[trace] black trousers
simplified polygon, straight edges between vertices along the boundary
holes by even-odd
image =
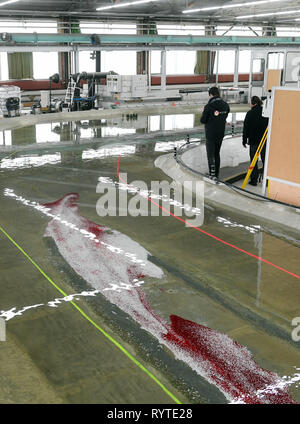
[[[206,139],[206,148],[208,161],[209,171],[209,175],[212,176],[219,177],[220,163],[220,152],[223,140],[223,136],[222,138],[216,139]]]
[[[258,170],[258,160],[252,172],[251,177],[251,182],[253,183],[257,183],[259,173]],[[256,153],[259,146],[260,145],[250,145],[250,157],[251,163]],[[262,150],[260,156],[264,167],[265,159],[266,146],[264,146],[264,147]]]

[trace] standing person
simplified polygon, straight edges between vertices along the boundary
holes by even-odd
[[[248,143],[250,147],[250,159],[251,163],[256,153],[260,143],[268,125],[268,118],[262,117],[262,102],[260,98],[256,96],[252,96],[250,104],[251,110],[247,112],[244,122],[243,133],[243,145],[246,149]],[[259,174],[257,161],[255,166],[252,172],[251,177],[249,184],[257,187],[258,176]],[[265,158],[265,145],[261,152],[261,159],[264,166]]]
[[[209,174],[212,179],[218,179],[220,167],[220,151],[225,133],[226,120],[230,111],[230,108],[228,104],[220,98],[220,93],[218,87],[212,87],[209,91],[209,95],[210,99],[208,103],[204,108],[201,119],[201,123],[205,124],[206,142],[206,146],[209,170]]]

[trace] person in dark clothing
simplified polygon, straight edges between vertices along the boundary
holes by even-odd
[[[256,96],[252,96],[250,105],[252,109],[247,112],[244,122],[243,133],[243,140],[242,142],[245,149],[249,144],[250,148],[250,159],[251,163],[256,153],[260,143],[268,125],[268,118],[262,117],[262,102],[260,98]],[[255,186],[257,185],[258,177],[259,174],[258,169],[258,165],[257,162],[252,172],[251,177],[249,184]],[[260,154],[260,156],[264,166],[265,159],[266,143]]]
[[[210,99],[207,105],[204,107],[201,119],[201,123],[205,124],[206,142],[206,146],[209,170],[209,176],[216,180],[219,176],[220,164],[220,151],[225,133],[226,120],[230,111],[230,108],[228,104],[220,98],[220,93],[218,87],[212,87],[209,91],[209,95]]]

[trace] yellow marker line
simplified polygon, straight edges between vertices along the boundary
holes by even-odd
[[[266,142],[268,134],[268,127],[267,127],[259,145],[254,157],[248,170],[247,174],[241,187],[243,189],[245,189],[246,186],[248,181],[257,162],[259,158],[261,152]]]
[[[136,365],[150,377],[174,402],[178,404],[182,404],[155,376],[148,370],[132,355],[118,342],[90,318],[74,301],[69,301],[80,313],[83,317],[87,320],[99,331],[119,349]],[[11,242],[34,266],[58,291],[66,297],[67,295],[38,265],[22,248],[0,225],[0,230]]]

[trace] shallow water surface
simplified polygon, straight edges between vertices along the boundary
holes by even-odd
[[[99,180],[115,187],[119,198],[121,191],[117,171],[127,174],[128,184],[142,180],[149,188],[152,181],[170,180],[153,164],[156,158],[185,142],[182,136],[175,140],[137,138],[133,140],[118,138],[108,144],[99,138],[97,146],[82,144],[81,134],[78,141],[69,147],[23,152],[2,160],[0,172],[1,278],[0,316],[6,319],[7,341],[1,343],[1,368],[0,403],[174,403],[175,399],[188,403],[290,403],[300,401],[299,378],[299,342],[293,341],[291,321],[299,315],[299,279],[230,247],[210,235],[264,259],[295,274],[299,274],[299,235],[217,205],[206,203],[204,209],[204,222],[199,232],[170,216],[130,216],[117,204],[116,216],[99,216],[96,205],[102,195],[96,191]],[[151,373],[151,377],[115,344],[120,345]],[[88,137],[99,137],[96,124],[90,128]],[[130,200],[137,194],[124,187]],[[44,141],[51,142],[48,133],[44,133]],[[28,145],[36,142],[27,136]],[[165,391],[152,377],[158,378]]]

